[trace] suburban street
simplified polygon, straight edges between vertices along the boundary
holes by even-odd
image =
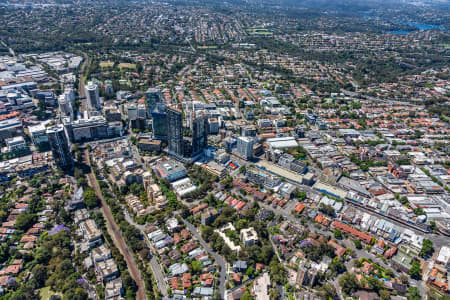
[[[161,264],[158,261],[156,256],[152,254],[152,257],[150,261],[150,265],[153,273],[154,274],[157,285],[160,292],[164,297],[168,297],[168,293],[167,292],[168,288],[167,284],[165,280],[165,277],[161,268]]]
[[[216,262],[220,267],[220,274],[219,291],[222,299],[225,299],[225,286],[226,276],[227,266],[225,260],[219,255],[213,251],[207,243],[203,239],[196,229],[194,225],[183,219],[182,220],[183,222],[187,228],[200,243],[207,251],[211,256],[213,256]]]

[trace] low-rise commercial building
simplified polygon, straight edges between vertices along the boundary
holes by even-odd
[[[154,168],[153,168],[158,177],[163,178],[161,179],[172,181],[170,182],[175,181],[182,178],[186,176],[186,170],[184,166],[180,162],[173,160],[162,160],[156,164]]]
[[[24,134],[22,123],[19,119],[15,118],[10,118],[12,119],[8,119],[1,121],[0,122],[0,141],[3,141],[9,138],[12,138],[16,136],[23,136]]]

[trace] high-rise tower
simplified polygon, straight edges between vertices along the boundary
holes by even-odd
[[[182,115],[182,111],[175,107],[167,107],[167,123],[168,143],[168,147],[169,153],[179,156],[183,156],[183,142]]]
[[[69,143],[64,130],[64,126],[62,124],[58,124],[47,128],[46,132],[53,155],[57,165],[63,168],[72,166],[73,162],[69,147]]]
[[[62,117],[69,117],[73,118],[73,108],[72,104],[75,99],[75,94],[73,90],[74,89],[65,89],[64,93],[58,97],[58,102]]]
[[[253,155],[253,145],[254,143],[252,138],[248,137],[241,136],[237,138],[237,153],[243,158],[247,160],[248,160],[252,159]]]
[[[208,124],[208,120],[206,116],[202,115],[197,117],[192,121],[192,154],[195,155],[201,152],[207,146]]]
[[[87,98],[88,107],[92,110],[96,110],[100,108],[100,104],[99,93],[97,84],[96,84],[92,82],[87,82],[89,83],[85,86],[86,100]]]
[[[151,115],[151,111],[152,109],[156,104],[161,102],[161,94],[160,89],[156,88],[150,88],[146,91],[145,95],[146,101],[146,105],[147,117],[150,117]]]
[[[163,140],[167,140],[168,136],[167,127],[168,129],[167,120],[167,111],[166,113],[167,108],[165,104],[161,103],[157,103],[153,108],[151,111],[152,123],[153,138],[156,139]]]

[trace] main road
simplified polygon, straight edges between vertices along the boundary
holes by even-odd
[[[86,67],[88,67],[89,63],[89,58],[87,54],[83,52],[82,51],[82,55],[84,59],[83,63],[80,69],[79,70],[79,75],[78,73],[79,78],[78,85],[78,94],[80,101],[80,109],[79,107],[80,112],[82,112],[86,110],[86,103],[85,99],[86,95],[85,95],[84,74]]]
[[[15,53],[13,49],[6,44],[3,40],[0,40],[0,44],[1,44],[8,49],[9,53],[14,57],[15,57]]]
[[[219,290],[221,299],[225,299],[225,293],[226,271],[227,273],[226,263],[224,259],[219,255],[213,251],[207,243],[206,243],[198,232],[195,226],[187,221],[183,219],[182,220],[183,222],[187,228],[200,243],[206,250],[211,256],[213,256],[216,262],[220,267],[221,268],[220,273]]]
[[[84,98],[85,96],[84,82],[83,78],[84,72],[89,63],[89,58],[86,53],[82,52],[83,60],[82,66],[81,67],[79,71],[78,93],[80,98]]]
[[[123,256],[126,262],[129,271],[131,276],[137,284],[138,290],[136,295],[137,299],[142,300],[146,300],[147,298],[144,281],[143,280],[139,269],[136,262],[123,237],[118,226],[115,221],[112,214],[111,210],[109,206],[106,202],[102,194],[94,174],[92,170],[87,176],[89,185],[92,187],[101,201],[101,210],[106,221],[106,226],[109,234],[110,234],[115,245],[119,250]],[[85,148],[85,160],[90,167],[89,151]]]

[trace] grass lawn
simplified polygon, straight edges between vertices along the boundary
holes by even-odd
[[[252,35],[272,35],[273,33],[267,29],[263,28],[250,28],[252,29],[247,29],[247,32]]]
[[[46,287],[39,290],[40,294],[41,300],[48,300],[53,295],[57,295],[61,297],[64,296],[60,293],[56,293],[50,290],[50,287]]]
[[[130,69],[134,69],[135,71],[136,67],[136,64],[126,63],[120,63],[118,67],[121,69],[123,68]]]
[[[201,49],[216,49],[219,47],[215,46],[199,46],[196,48]]]
[[[100,67],[103,68],[112,67],[114,66],[114,62],[110,61],[101,61],[99,64]]]

